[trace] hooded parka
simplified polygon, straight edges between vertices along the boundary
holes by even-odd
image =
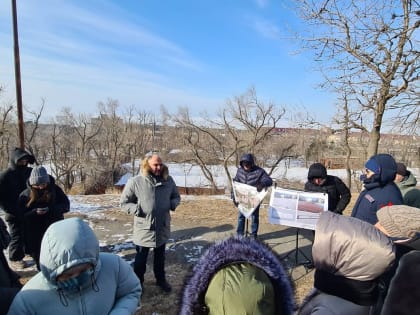
[[[413,173],[407,170],[407,174],[401,182],[397,183],[397,185],[401,192],[403,197],[403,201],[405,205],[408,205],[414,207],[420,208],[420,189],[416,188],[417,182],[417,180]]]
[[[261,185],[263,187],[270,187],[272,184],[272,180],[270,176],[266,172],[264,169],[256,165],[254,159],[253,155],[249,153],[242,155],[240,162],[240,166],[237,171],[236,176],[232,179],[234,181],[256,187],[257,185]],[[243,164],[246,162],[251,165],[251,170],[247,171],[243,168]],[[232,195],[233,197],[233,192]]]
[[[29,164],[33,164],[36,160],[31,154],[24,150],[19,148],[16,148],[11,151],[9,163],[9,167],[0,173],[0,207],[5,211],[5,219],[8,224],[11,237],[11,241],[9,245],[9,260],[16,261],[22,260],[24,256],[23,241],[23,235],[22,231],[23,227],[23,219],[17,205],[19,195],[26,187],[26,183],[31,173],[32,168],[24,165],[20,166],[18,165],[18,161],[24,158],[27,158]]]
[[[355,218],[339,215],[328,211],[322,213],[317,223],[314,243],[312,250],[313,262],[315,267],[314,282],[314,288],[304,300],[298,314],[303,315],[311,314],[350,315],[368,315],[376,305],[379,295],[379,277],[391,267],[395,259],[395,249],[391,240],[372,225]]]
[[[294,313],[295,304],[291,282],[278,257],[270,248],[260,241],[250,238],[239,236],[220,241],[212,245],[196,264],[191,274],[187,277],[183,292],[180,315],[194,315],[215,314],[222,315],[245,314],[273,314],[267,310],[272,308],[272,304],[275,304],[274,314],[290,315]],[[218,279],[219,291],[214,293],[209,287],[215,277],[228,268]],[[266,305],[268,301],[264,300],[264,295],[270,287],[274,287],[274,295],[271,300],[270,307]],[[258,275],[258,271],[263,272],[268,280],[264,290],[264,282]],[[243,288],[243,282],[249,283],[249,287]],[[248,274],[238,274],[242,270]],[[239,281],[245,279],[250,279],[250,281]],[[239,267],[234,269],[233,265]]]
[[[9,162],[9,166],[7,169],[0,173],[0,207],[9,215],[17,215],[17,202],[19,195],[22,191],[26,189],[27,181],[31,173],[32,168],[27,166],[18,166],[17,164],[19,160],[26,157],[31,165],[35,160],[33,156],[26,151],[19,148],[14,148],[16,149],[12,150]]]
[[[143,167],[141,175],[129,179],[122,193],[120,201],[121,208],[129,214],[134,215],[133,234],[133,240],[134,244],[145,247],[157,248],[166,243],[170,236],[170,224],[171,220],[169,210],[174,211],[180,202],[180,196],[174,180],[169,175],[168,169],[166,165],[163,166],[162,175],[158,178],[154,176],[150,173],[150,169],[147,164]]]
[[[117,255],[109,253],[99,253],[99,243],[92,229],[83,221],[79,218],[70,218],[55,223],[48,228],[42,242],[40,264],[41,262],[41,271],[31,279],[25,285],[15,298],[9,311],[8,315],[40,314],[45,315],[101,315],[105,314],[116,315],[125,315],[134,314],[139,302],[141,290],[140,283],[129,264]],[[57,286],[57,277],[70,268],[83,263],[90,263],[94,269],[94,273],[85,284],[72,291],[61,289]]]
[[[385,206],[398,205],[403,204],[402,194],[394,182],[397,169],[396,163],[392,156],[385,154],[379,154],[370,158],[376,161],[380,168],[380,174],[375,174],[370,178],[364,180],[364,189],[360,194],[353,208],[351,216],[362,220],[372,224],[376,224],[378,220],[376,214],[379,209]]]

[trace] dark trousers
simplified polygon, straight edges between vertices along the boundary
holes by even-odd
[[[18,261],[22,260],[25,256],[23,246],[23,222],[17,217],[13,215],[6,214],[5,218],[9,228],[9,233],[11,237],[11,241],[10,241],[8,249],[9,255],[9,259],[12,261]]]
[[[165,273],[164,269],[165,259],[165,250],[166,244],[161,245],[161,246],[154,248],[154,257],[153,268],[155,277],[157,283],[165,281]],[[147,259],[150,248],[148,247],[136,246],[136,254],[134,264],[134,271],[142,283],[144,282],[144,275],[146,271]]]
[[[260,206],[258,206],[255,210],[250,216],[252,221],[251,228],[251,235],[253,236],[257,236],[259,224],[259,210]],[[246,218],[245,217],[241,212],[239,212],[238,217],[237,234],[240,235],[244,235],[245,225]]]

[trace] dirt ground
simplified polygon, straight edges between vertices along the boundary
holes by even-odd
[[[227,196],[198,196],[190,197],[184,195],[181,204],[172,215],[172,236],[167,245],[166,266],[167,277],[173,288],[171,294],[163,294],[155,284],[152,268],[152,255],[149,255],[148,268],[145,276],[144,291],[141,302],[141,308],[136,314],[149,315],[173,315],[178,314],[184,280],[194,264],[210,244],[214,242],[235,234],[237,215],[237,210]],[[288,270],[295,289],[296,300],[299,303],[312,287],[313,277],[313,270],[307,270],[302,264],[307,257],[311,258],[311,247],[312,231],[305,230],[292,228],[268,223],[267,214],[267,205],[263,204],[260,211],[260,220],[259,239],[266,243],[278,253]],[[96,211],[85,213],[72,211],[66,216],[80,216],[89,222],[99,239],[102,251],[112,251],[123,257],[129,262],[133,261],[135,250],[131,241],[133,217],[125,214],[118,206],[119,194],[114,194],[90,196],[73,196],[73,200],[87,204],[93,204],[100,205]],[[18,272],[22,275],[22,283],[26,281],[37,272],[33,269]]]

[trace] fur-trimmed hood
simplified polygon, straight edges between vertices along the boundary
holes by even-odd
[[[225,267],[237,263],[248,263],[265,272],[274,287],[277,311],[278,314],[292,314],[295,308],[295,304],[292,285],[288,275],[276,254],[265,244],[254,239],[241,237],[232,237],[225,240],[218,242],[211,246],[194,267],[192,273],[188,278],[184,286],[180,313],[181,315],[202,314],[207,314],[206,306],[204,300],[208,286],[214,275],[219,271]]]

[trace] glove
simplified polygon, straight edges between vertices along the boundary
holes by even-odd
[[[233,200],[233,202],[236,208],[237,206],[238,208],[239,203],[235,200]]]
[[[259,182],[256,186],[257,192],[261,192],[263,190],[264,186],[260,183]]]

